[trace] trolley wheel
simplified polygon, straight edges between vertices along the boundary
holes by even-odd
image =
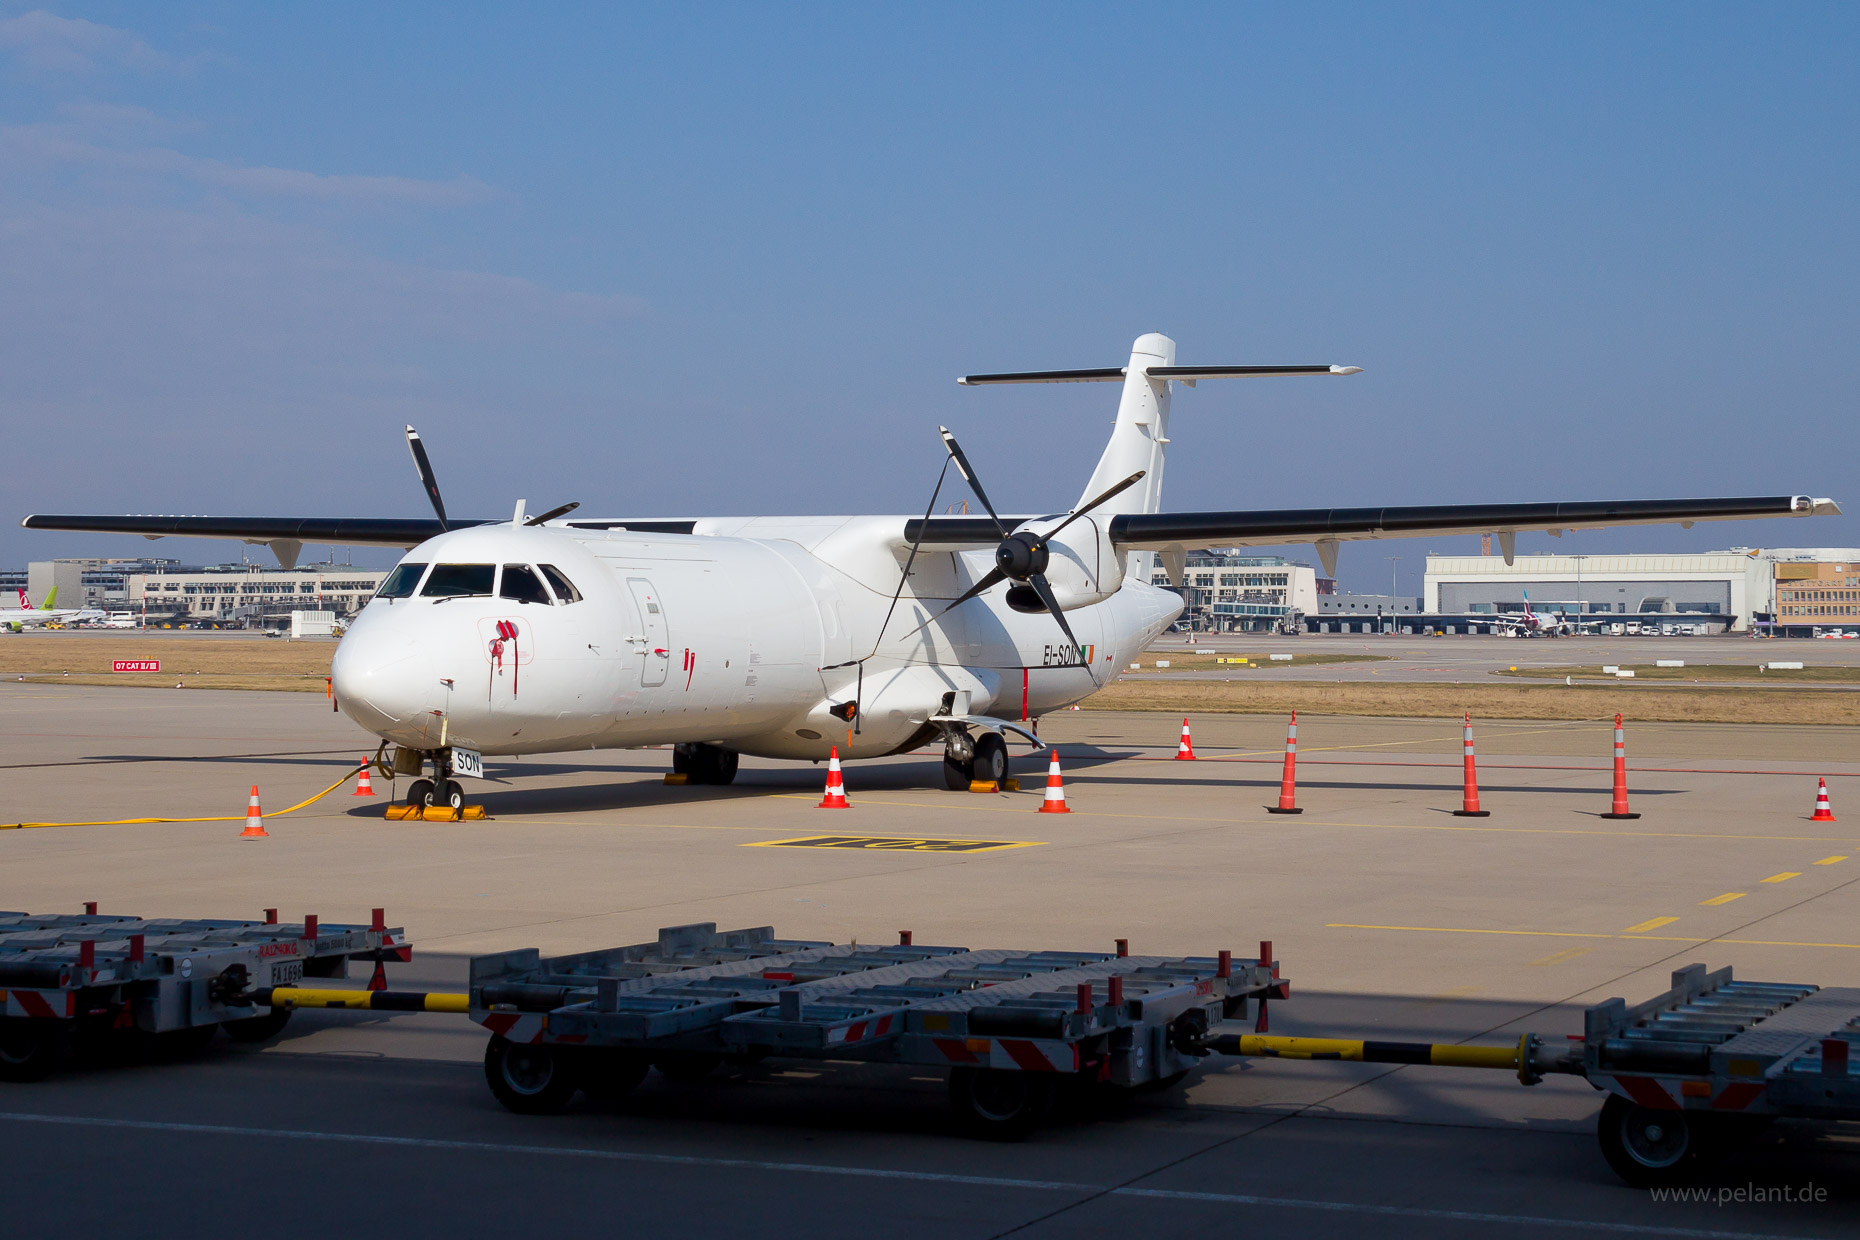
[[[973,780],[1000,783],[1006,779],[1010,771],[1009,756],[1006,742],[998,733],[988,732],[977,738],[974,747]]]
[[[410,807],[423,809],[428,805],[428,800],[434,789],[434,784],[429,780],[422,778],[413,781],[408,785],[405,804]]]
[[[700,1081],[708,1077],[720,1066],[722,1059],[721,1055],[699,1052],[664,1053],[653,1060],[653,1065],[663,1075],[672,1080],[686,1083]]]
[[[544,1044],[518,1044],[500,1035],[493,1035],[487,1046],[485,1057],[485,1075],[493,1095],[508,1109],[519,1114],[551,1114],[561,1111],[573,1097],[580,1085],[570,1057],[554,1047]]]
[[[268,1041],[282,1031],[290,1020],[293,1009],[287,1006],[272,1007],[264,1015],[224,1022],[222,1028],[233,1041],[241,1043],[258,1043]]]
[[[0,1080],[12,1082],[30,1082],[44,1079],[56,1067],[61,1055],[67,1032],[62,1021],[27,1018],[0,1018]]]
[[[639,1086],[646,1076],[651,1065],[648,1058],[635,1052],[615,1049],[595,1049],[584,1051],[580,1068],[580,1088],[591,1097],[599,1101],[613,1101],[625,1096]]]
[[[999,1141],[1018,1141],[1028,1136],[1044,1122],[1051,1109],[1053,1098],[1052,1082],[1047,1076],[1030,1072],[979,1068],[954,1068],[951,1073],[949,1086],[951,1102],[962,1122],[972,1135]]]
[[[967,792],[974,777],[974,768],[973,763],[958,762],[945,755],[943,763],[943,772],[947,789],[954,791]]]
[[[1700,1152],[1697,1130],[1682,1110],[1651,1110],[1618,1095],[1610,1094],[1598,1118],[1598,1138],[1604,1158],[1623,1181],[1636,1188],[1662,1187],[1684,1182],[1695,1168]]]

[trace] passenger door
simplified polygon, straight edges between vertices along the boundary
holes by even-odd
[[[644,687],[660,686],[666,681],[670,653],[668,630],[658,591],[648,579],[629,576],[627,583],[643,621],[641,632],[629,637],[641,653],[640,683]]]

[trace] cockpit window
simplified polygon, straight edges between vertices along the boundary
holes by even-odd
[[[423,563],[403,562],[395,567],[384,580],[376,593],[376,597],[392,599],[411,597],[427,565]]]
[[[551,600],[537,576],[527,565],[508,565],[503,566],[503,574],[499,592],[501,597],[524,603],[537,603],[549,605]]]
[[[538,567],[554,591],[559,604],[564,605],[580,601],[582,596],[570,580],[556,566],[545,564]]]
[[[434,567],[421,592],[422,597],[490,596],[493,592],[495,566],[490,564],[439,564]]]

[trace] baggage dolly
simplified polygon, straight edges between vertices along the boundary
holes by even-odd
[[[382,909],[375,909],[371,924],[320,924],[314,915],[299,923],[279,923],[274,909],[261,920],[209,919],[153,919],[98,914],[94,903],[82,914],[52,915],[0,912],[0,1081],[32,1081],[50,1074],[74,1040],[88,1048],[117,1035],[144,1038],[150,1046],[176,1051],[202,1047],[221,1026],[237,1041],[264,1041],[280,1031],[290,1016],[289,1007],[270,1007],[258,1000],[253,988],[290,985],[304,978],[345,978],[350,960],[385,961],[412,959],[403,929],[387,927]]]
[[[1729,967],[1708,973],[1703,963],[1674,971],[1670,990],[1631,1007],[1618,997],[1585,1009],[1584,1034],[1559,1045],[1527,1033],[1508,1047],[1220,1034],[1205,1040],[1203,1050],[1235,1055],[1485,1068],[1514,1071],[1523,1085],[1537,1084],[1547,1073],[1578,1075],[1609,1095],[1598,1118],[1598,1138],[1604,1158],[1623,1181],[1640,1188],[1680,1183],[1753,1140],[1777,1118],[1832,1123],[1860,1121],[1860,1071],[1849,1071],[1850,1052],[1860,1041],[1860,988],[1738,981]]]
[[[772,1057],[918,1065],[950,1069],[950,1099],[972,1133],[995,1139],[1023,1138],[1045,1119],[1058,1081],[1092,1081],[1123,1088],[1179,1079],[1205,1052],[1199,1046],[1215,1023],[1245,1017],[1252,1003],[1284,998],[1290,993],[1265,942],[1258,958],[1129,956],[1123,949],[1096,952],[919,946],[906,931],[894,947],[778,940],[769,926],[718,934],[713,922],[662,930],[658,943],[545,959],[534,949],[472,959],[469,1015],[492,1032],[484,1060],[488,1084],[503,1106],[523,1114],[558,1112],[580,1091],[607,1098],[637,1087],[651,1067],[677,1080],[702,1076],[727,1057],[750,1062]]]

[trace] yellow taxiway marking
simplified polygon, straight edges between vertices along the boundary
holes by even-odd
[[[1643,934],[1673,923],[1680,919],[1676,917],[1666,916],[1651,919],[1625,929],[1623,934]]]
[[[1760,880],[1765,883],[1777,883],[1789,880],[1794,878],[1800,876],[1800,872],[1782,872]]]
[[[1327,923],[1325,928],[1334,928],[1402,932],[1469,934],[1527,937],[1546,937],[1692,943],[1719,943],[1723,944],[1847,949],[1860,950],[1859,943],[1785,941],[1689,936],[1633,935],[1621,934],[1468,928]]]
[[[1836,864],[1849,858],[1845,855],[1834,855],[1814,862],[1815,865],[1822,866]]]
[[[1743,897],[1748,893],[1736,892],[1729,892],[1701,901],[1701,905],[1708,906],[1723,905]]]
[[[837,835],[820,835],[744,843],[744,847],[798,847],[849,850],[864,850],[957,853],[988,851],[1038,846],[1045,842],[956,839],[913,837],[888,837]]]
[[[1546,967],[1569,962],[1591,953],[1594,947],[1572,947],[1529,962],[1532,967]]]

